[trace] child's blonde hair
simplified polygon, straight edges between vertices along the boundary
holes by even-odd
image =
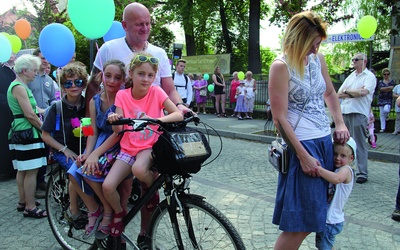
[[[156,73],[157,73],[159,60],[149,53],[143,52],[137,52],[139,53],[135,53],[134,56],[129,65],[129,71],[133,71],[138,67],[145,63],[149,63],[154,71]],[[131,78],[132,77],[129,77],[125,85],[125,88],[129,88],[133,86],[133,82]],[[146,59],[147,60],[142,60],[143,58],[141,57],[145,57]]]

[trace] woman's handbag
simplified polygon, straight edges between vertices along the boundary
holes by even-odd
[[[28,144],[33,143],[34,139],[32,126],[31,128],[23,130],[16,131],[12,131],[11,136],[11,143],[14,144]]]
[[[280,142],[277,134],[277,139],[271,142],[271,144],[268,148],[268,157],[269,161],[275,169],[285,175],[288,171],[289,165],[288,149],[287,144],[282,144],[282,137]],[[303,112],[309,100],[309,98],[308,98],[305,103],[296,123],[293,129],[295,131],[300,120],[303,114]]]
[[[201,89],[200,92],[200,96],[207,96],[207,90],[205,89]]]
[[[288,149],[286,144],[283,145],[278,139],[274,141],[273,141],[269,147],[268,150],[269,152],[268,157],[269,161],[276,170],[284,174],[288,173],[288,158],[287,151]]]

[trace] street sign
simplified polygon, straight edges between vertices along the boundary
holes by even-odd
[[[354,33],[350,33],[332,34],[328,35],[327,39],[321,42],[324,43],[334,43],[351,42],[370,41],[374,40],[374,36],[369,37],[371,38],[366,39],[362,38],[358,32],[352,32]]]

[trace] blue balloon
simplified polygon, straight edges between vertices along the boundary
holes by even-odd
[[[41,52],[46,59],[53,65],[57,67],[62,67],[69,63],[73,56],[75,51],[75,40],[73,35],[71,31],[65,26],[61,24],[57,23],[47,25],[40,33],[39,40],[39,45]]]
[[[125,30],[124,30],[121,22],[117,21],[113,21],[112,25],[108,31],[103,37],[104,42],[118,38],[124,37],[126,33],[125,34]]]
[[[6,62],[10,59],[12,51],[12,48],[10,43],[6,36],[5,36],[2,34],[0,34],[0,63],[2,63]]]

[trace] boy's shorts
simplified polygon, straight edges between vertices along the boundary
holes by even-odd
[[[326,230],[322,232],[317,232],[315,241],[316,247],[320,250],[331,250],[333,247],[335,242],[335,238],[337,234],[338,234],[342,231],[344,222],[340,222],[342,223],[332,224],[326,224]]]

